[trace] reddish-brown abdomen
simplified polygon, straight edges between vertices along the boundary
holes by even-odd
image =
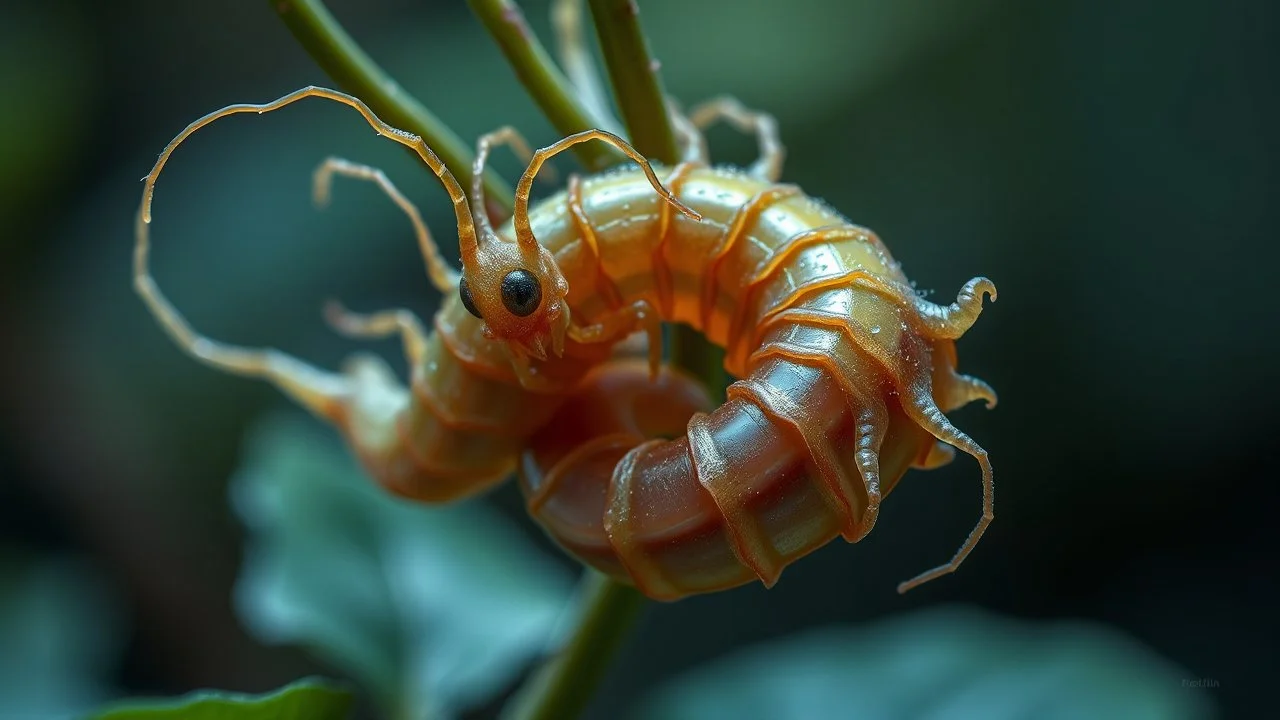
[[[733,539],[743,530],[733,526],[694,472],[688,436],[669,441],[645,441],[656,436],[684,434],[689,417],[710,404],[705,393],[693,379],[664,370],[656,384],[638,361],[613,362],[596,370],[544,429],[534,436],[521,461],[521,486],[530,502],[531,513],[561,545],[592,567],[637,586],[652,598],[672,600],[695,593],[718,591],[759,579],[758,569],[742,561]],[[807,452],[785,431],[744,400],[731,400],[713,413],[708,430],[720,439],[732,434],[745,442],[721,444],[732,456],[725,459],[737,470],[755,469],[742,475],[743,509],[756,522],[768,547],[764,549],[782,567],[836,538],[847,518],[826,500]],[[898,411],[891,412],[889,435],[881,451],[885,493],[932,441],[925,433]],[[831,432],[848,438],[848,456],[853,457],[851,415],[838,387],[810,384],[820,405],[828,405],[834,419]],[[632,448],[634,464],[644,469],[627,477],[619,464]],[[824,403],[816,395],[835,390]],[[654,412],[653,401],[661,401],[660,412]]]

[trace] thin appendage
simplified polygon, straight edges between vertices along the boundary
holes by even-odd
[[[889,416],[883,400],[866,391],[858,380],[840,366],[833,357],[807,347],[784,341],[776,340],[764,345],[752,355],[751,362],[772,358],[813,367],[827,373],[839,383],[855,419],[855,461],[866,495],[866,506],[860,518],[849,517],[849,523],[857,523],[851,530],[847,528],[842,533],[849,542],[858,542],[872,530],[876,522],[882,498],[880,462],[880,454],[889,422]],[[849,497],[850,507],[856,502],[855,498]]]
[[[584,26],[583,0],[554,0],[551,9],[552,24],[556,37],[560,63],[592,121],[600,128],[615,133],[621,132],[621,124],[612,114],[589,48],[585,39]]]
[[[161,326],[180,348],[201,363],[230,374],[267,379],[294,400],[319,416],[334,420],[340,416],[343,404],[353,390],[344,376],[325,371],[272,348],[249,348],[221,343],[196,332],[159,289],[149,271],[149,229],[144,212],[140,209],[135,224],[136,241],[133,276],[134,286]]]
[[[423,364],[427,350],[427,333],[420,319],[409,310],[400,308],[390,309],[368,314],[354,313],[334,299],[325,304],[324,313],[326,321],[339,333],[347,337],[357,339],[382,339],[396,334],[400,335],[405,355],[412,368]]]
[[[313,173],[313,202],[319,208],[327,207],[331,194],[332,178],[335,174],[374,183],[403,211],[412,224],[420,251],[424,259],[428,276],[435,287],[442,293],[451,293],[456,289],[460,275],[442,256],[419,211],[396,187],[381,169],[355,163],[336,157],[328,157]]]
[[[151,206],[158,177],[176,148],[194,133],[218,119],[235,114],[271,112],[308,97],[324,98],[353,108],[380,134],[413,150],[438,177],[453,202],[463,254],[474,257],[476,248],[474,223],[462,188],[443,163],[420,137],[397,129],[380,120],[365,103],[350,95],[329,89],[311,86],[295,91],[269,103],[231,105],[192,122],[165,147],[144,182],[144,189],[136,219],[133,278],[135,289],[161,326],[180,348],[204,364],[237,375],[267,379],[300,404],[319,415],[338,421],[345,411],[344,406],[359,392],[367,363],[355,367],[362,374],[346,376],[324,371],[272,348],[248,348],[220,343],[197,333],[161,292],[149,270]]]
[[[691,112],[690,118],[695,128],[704,129],[719,120],[726,120],[741,132],[756,135],[761,155],[748,171],[752,176],[775,183],[781,175],[785,156],[785,148],[781,142],[776,121],[771,115],[747,109],[735,98],[723,96],[702,103]]]
[[[689,218],[699,222],[703,217],[675,197],[660,181],[647,160],[628,143],[616,135],[599,129],[593,129],[572,135],[535,152],[529,165],[517,185],[513,220],[517,241],[525,251],[535,251],[539,244],[532,231],[528,213],[529,198],[533,180],[547,160],[577,144],[593,140],[599,140],[613,146],[638,164],[655,190],[669,203]]]
[[[993,282],[984,277],[976,277],[968,281],[957,294],[957,300],[949,305],[939,305],[922,299],[910,288],[900,283],[868,275],[857,278],[856,284],[891,300],[908,311],[918,328],[931,338],[953,340],[959,338],[974,325],[982,310],[984,297],[989,297],[993,303],[997,300],[997,292]],[[989,401],[990,407],[995,405]]]
[[[944,410],[957,408],[976,400],[983,400],[987,410],[994,409],[998,402],[998,395],[988,382],[972,376],[951,372],[949,376],[950,386],[944,393],[945,401]]]
[[[709,163],[709,155],[706,140],[703,134],[683,112],[676,101],[668,97],[667,102],[669,116],[679,144],[681,149],[681,163],[693,163],[704,165]]]
[[[645,331],[648,339],[648,359],[651,376],[656,377],[661,365],[663,350],[661,326],[661,316],[648,301],[642,299],[611,312],[600,321],[586,326],[569,326],[568,333],[570,339],[581,344],[612,343],[620,341],[639,329]]]
[[[475,227],[465,194],[456,179],[421,137],[396,128],[379,119],[364,102],[348,94],[322,87],[308,86],[265,104],[235,104],[211,113],[191,123],[168,144],[145,179],[143,196],[139,210],[140,223],[147,224],[151,223],[151,206],[157,179],[175,149],[192,134],[220,118],[236,114],[251,113],[262,114],[276,110],[308,97],[317,97],[330,100],[354,108],[378,134],[413,150],[441,181],[453,204],[458,229],[461,253],[464,260],[474,260],[477,252]],[[135,256],[140,253],[145,256],[149,237],[144,233],[137,233]]]
[[[515,351],[508,343],[500,343],[501,348],[510,362],[511,367],[522,387],[534,391],[551,391],[556,389],[556,385],[552,381],[536,372],[528,355],[522,352]]]
[[[900,361],[887,357],[867,332],[849,317],[829,312],[802,308],[790,308],[774,315],[762,323],[762,332],[780,323],[791,323],[837,331],[877,363],[887,378],[891,379],[898,393],[902,409],[911,420],[938,440],[953,446],[975,458],[981,468],[983,494],[982,515],[971,533],[949,562],[925,572],[899,585],[898,592],[903,593],[924,583],[955,571],[976,545],[993,519],[994,490],[993,471],[986,451],[967,435],[953,426],[933,400],[928,376],[917,372],[913,376],[905,373]]]
[[[956,339],[963,335],[976,321],[982,310],[984,295],[994,302],[998,299],[996,289],[991,280],[984,277],[976,277],[967,282],[958,293],[956,301],[946,306],[941,306],[917,298],[916,305],[919,321],[925,325],[928,331],[937,338]]]
[[[914,402],[904,402],[904,408],[915,421],[941,441],[954,446],[974,457],[981,467],[983,493],[981,517],[974,528],[949,562],[934,568],[900,584],[897,589],[899,593],[904,593],[924,583],[955,571],[975,547],[994,518],[994,494],[993,471],[986,451],[963,432],[954,427],[926,394],[925,397],[917,397]]]
[[[477,142],[476,156],[473,162],[473,173],[483,173],[492,149],[500,145],[508,145],[522,162],[529,163],[533,154],[527,141],[520,132],[511,126],[504,126],[480,137]],[[471,200],[473,205],[479,208],[485,207],[483,177],[480,182],[472,181]],[[493,232],[487,213],[481,212],[474,217],[480,236],[486,237]]]
[[[868,402],[858,415],[855,439],[856,454],[855,458],[864,481],[864,485],[867,496],[867,506],[860,523],[854,542],[861,540],[875,527],[882,498],[879,455],[885,436],[888,425],[888,413],[882,402],[877,401],[873,403]]]

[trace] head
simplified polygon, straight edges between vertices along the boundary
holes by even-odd
[[[554,354],[562,355],[570,322],[570,311],[565,299],[569,287],[550,252],[536,240],[530,223],[528,207],[532,181],[546,161],[575,144],[595,140],[607,142],[641,165],[654,188],[680,211],[697,221],[702,217],[683,204],[663,186],[645,158],[619,137],[601,130],[588,130],[572,135],[531,154],[517,132],[508,126],[480,138],[472,169],[472,209],[460,200],[455,179],[445,170],[437,170],[455,202],[458,221],[460,251],[463,267],[459,290],[465,308],[484,322],[485,336],[505,343],[510,353],[546,360],[548,340]],[[493,229],[485,210],[484,175],[487,156],[495,143],[511,144],[521,155],[529,155],[529,163],[515,190],[513,213],[514,243],[502,241]]]
[[[569,286],[549,251],[538,243],[505,242],[486,227],[479,235],[478,247],[473,259],[464,258],[459,294],[466,309],[484,322],[485,337],[506,343],[512,352],[542,360],[546,359],[548,346],[556,355],[562,354],[570,317],[568,305],[564,301]]]

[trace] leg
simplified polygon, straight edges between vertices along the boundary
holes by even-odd
[[[898,593],[904,593],[924,583],[955,571],[976,545],[994,518],[993,507],[994,498],[993,471],[986,451],[964,433],[953,426],[936,406],[927,391],[923,392],[913,392],[914,397],[909,398],[904,394],[902,399],[904,408],[911,417],[939,440],[954,446],[974,457],[981,467],[983,493],[981,517],[974,528],[949,562],[927,571],[898,585]]]
[[[748,110],[735,99],[728,97],[720,97],[701,104],[691,112],[692,123],[699,128],[705,128],[720,119],[726,120],[735,126],[739,131],[754,134],[759,142],[760,157],[750,168],[750,174],[775,183],[781,175],[785,149],[779,138],[776,120],[768,114]]]
[[[550,146],[540,149],[534,153],[528,167],[517,185],[513,219],[517,241],[525,251],[537,251],[538,244],[530,226],[528,208],[532,182],[547,160],[577,144],[597,139],[613,146],[638,164],[655,190],[671,205],[690,218],[700,222],[702,217],[677,199],[661,182],[644,156],[619,137],[602,130],[589,130],[566,137]]]
[[[577,93],[591,120],[601,129],[616,133],[621,131],[621,125],[612,115],[607,97],[602,88],[583,31],[583,0],[554,0],[551,13],[552,23],[557,40],[561,65]]]
[[[867,495],[867,507],[859,524],[859,528],[854,543],[862,539],[874,528],[882,498],[880,483],[880,472],[879,455],[885,436],[888,425],[888,414],[882,400],[876,399],[866,404],[859,416],[856,433],[856,445],[857,451],[855,456]]]
[[[340,158],[329,157],[313,173],[313,202],[320,208],[327,207],[331,193],[332,178],[334,174],[375,183],[408,217],[413,226],[420,250],[426,263],[428,276],[437,289],[445,294],[454,292],[458,284],[459,273],[445,261],[432,237],[417,208],[401,193],[380,169],[354,163]]]
[[[855,377],[856,373],[841,364],[836,358],[791,342],[776,340],[766,344],[754,353],[748,363],[752,365],[766,358],[775,358],[816,368],[836,379],[849,402],[849,410],[856,414],[854,459],[866,494],[866,507],[856,524],[851,512],[846,529],[841,532],[849,542],[856,542],[864,538],[874,527],[882,499],[880,476],[880,452],[889,422],[887,409],[882,399],[864,390]],[[850,507],[856,506],[858,500],[849,493],[849,482],[842,479],[840,486]]]
[[[917,367],[914,373],[905,372],[877,350],[869,335],[849,318],[828,312],[797,308],[781,311],[763,324],[762,332],[775,323],[787,322],[839,331],[856,347],[880,364],[898,391],[900,404],[906,415],[937,439],[970,455],[978,462],[982,473],[982,515],[974,528],[949,562],[927,571],[899,585],[898,592],[903,593],[924,583],[955,571],[976,545],[993,519],[994,488],[992,467],[986,451],[968,436],[953,425],[934,402],[929,375]]]
[[[325,371],[272,348],[248,348],[220,343],[196,332],[159,289],[149,271],[149,226],[143,213],[139,212],[135,227],[136,240],[133,275],[133,285],[161,326],[182,350],[204,364],[230,374],[266,379],[276,385],[287,395],[317,415],[337,420],[351,388],[343,376]]]
[[[705,138],[696,125],[684,114],[675,100],[668,98],[667,102],[669,115],[681,149],[681,163],[694,163],[704,165],[709,164],[709,156]]]
[[[891,300],[911,313],[911,318],[920,330],[931,338],[953,340],[959,338],[973,326],[982,311],[984,298],[989,296],[993,303],[998,298],[993,282],[984,277],[976,277],[967,282],[958,293],[956,301],[946,306],[938,305],[920,298],[913,290],[899,283],[870,275],[857,277],[857,284]],[[994,402],[989,400],[989,405],[994,406]]]
[[[504,126],[480,137],[477,143],[476,154],[473,164],[473,179],[471,197],[472,204],[479,210],[476,216],[476,223],[482,235],[493,232],[487,213],[483,211],[485,204],[483,185],[483,175],[488,159],[493,147],[504,144],[512,148],[516,155],[527,164],[532,158],[533,154],[528,143],[520,132],[511,126]]]
[[[571,340],[583,344],[619,342],[638,329],[643,329],[648,337],[648,355],[651,377],[656,377],[661,363],[662,354],[661,317],[647,300],[639,300],[608,315],[600,322],[586,326],[570,326],[568,333]]]
[[[501,347],[508,358],[515,373],[522,387],[535,391],[544,390],[552,390],[556,387],[544,377],[537,374],[536,370],[532,366],[529,356],[525,353],[514,351],[508,343],[501,343]]]
[[[364,102],[351,95],[322,87],[308,86],[264,104],[235,104],[211,113],[191,123],[165,147],[144,182],[143,194],[138,213],[138,222],[148,226],[152,219],[151,208],[155,185],[164,167],[177,147],[194,133],[219,119],[233,115],[251,113],[259,115],[277,110],[309,97],[317,97],[348,106],[357,111],[378,134],[410,149],[427,165],[438,178],[453,202],[459,237],[460,251],[464,259],[475,259],[477,249],[474,222],[462,188],[444,163],[421,137],[395,128],[378,118]],[[149,238],[143,233],[137,232],[135,255],[145,255]],[[151,303],[152,311],[159,311],[155,305]]]
[[[401,336],[405,355],[412,369],[420,366],[426,355],[427,334],[421,322],[411,311],[404,309],[392,309],[369,314],[352,313],[336,301],[331,301],[325,305],[325,318],[338,333],[351,338],[380,339],[396,334]]]
[[[168,144],[145,179],[142,197],[136,218],[133,278],[135,289],[161,326],[180,348],[204,364],[235,375],[263,378],[273,383],[298,403],[319,415],[341,422],[348,405],[360,399],[355,377],[325,371],[271,348],[248,348],[220,343],[197,333],[162,293],[149,271],[151,207],[157,180],[175,149],[191,135],[217,120],[231,115],[270,112],[309,97],[318,97],[352,107],[381,135],[413,150],[436,174],[454,201],[461,243],[474,245],[474,229],[461,188],[442,162],[420,137],[399,131],[377,118],[363,102],[352,96],[325,88],[307,87],[265,104],[237,104],[208,114],[190,124]]]
[[[929,333],[939,338],[956,339],[963,335],[976,321],[982,310],[984,297],[989,296],[993,303],[997,298],[996,288],[990,280],[984,277],[976,277],[967,282],[958,293],[956,301],[946,306],[937,305],[914,297],[918,319]]]

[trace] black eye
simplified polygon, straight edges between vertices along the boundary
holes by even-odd
[[[459,294],[463,305],[468,312],[477,318],[482,318],[481,314],[475,304],[470,290],[465,278],[461,278],[459,286]]]
[[[539,306],[542,295],[540,285],[536,277],[528,271],[521,269],[508,273],[503,279],[501,285],[501,292],[504,305],[514,315],[524,317],[533,313]]]

